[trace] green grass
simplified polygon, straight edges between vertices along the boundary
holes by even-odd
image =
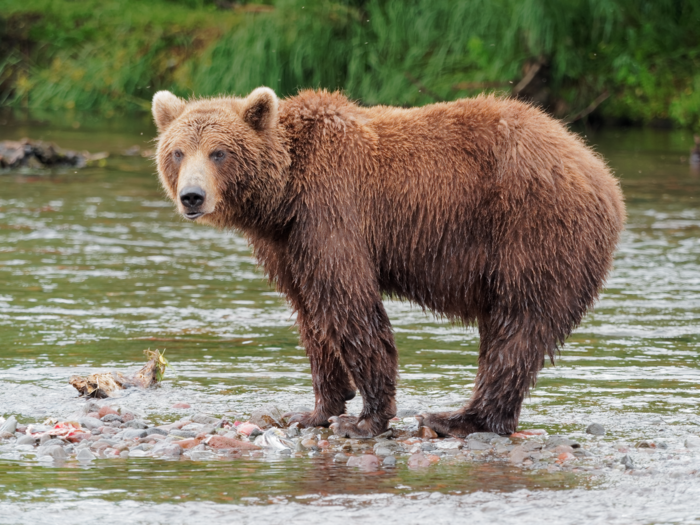
[[[366,104],[414,105],[469,96],[484,90],[507,92],[524,76],[524,65],[540,60],[546,64],[546,96],[549,109],[560,118],[576,114],[605,92],[610,95],[595,113],[605,120],[644,123],[662,120],[689,127],[700,127],[700,3],[677,0],[274,0],[267,6],[248,5],[219,11],[209,0],[145,1],[0,0],[0,14],[6,23],[0,25],[0,91],[4,91],[7,104],[39,108],[76,108],[109,114],[116,111],[147,109],[152,92],[163,87],[182,95],[229,93],[244,94],[262,84],[286,96],[304,87],[338,88]],[[12,44],[8,21],[26,18],[26,52]]]

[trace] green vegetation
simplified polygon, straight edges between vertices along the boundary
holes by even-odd
[[[594,116],[610,121],[646,123],[662,120],[689,127],[700,126],[700,2],[665,0],[275,0],[262,4],[227,5],[204,0],[156,1],[118,0],[0,0],[0,90],[7,104],[35,108],[73,108],[110,114],[116,111],[147,109],[152,92],[166,88],[182,95],[245,94],[258,85],[267,85],[286,96],[305,86],[338,89],[365,103],[415,105],[472,95],[485,90],[511,93],[538,101],[560,118],[575,118],[595,109]]]

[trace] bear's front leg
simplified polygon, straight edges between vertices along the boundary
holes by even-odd
[[[303,309],[299,309],[297,321],[300,331],[300,335],[310,362],[315,400],[314,410],[310,412],[292,412],[285,415],[290,424],[298,422],[300,427],[304,428],[330,425],[329,418],[344,414],[346,401],[353,399],[355,395],[355,389],[345,368],[336,350],[322,343],[320,336],[314,328],[313,324]]]
[[[344,405],[348,388],[347,375],[363,397],[363,408],[358,417],[336,417],[343,413],[333,413],[331,428],[338,436],[368,438],[387,431],[389,420],[396,414],[395,397],[398,363],[391,325],[382,303],[380,290],[366,246],[351,230],[330,227],[313,235],[307,230],[300,229],[298,234],[304,237],[292,245],[304,248],[291,256],[291,270],[299,290],[302,338],[312,337],[319,344],[309,352],[315,390],[318,394],[316,414],[319,418],[329,412],[329,405],[336,412]],[[339,373],[334,359],[338,360],[347,376]],[[319,399],[324,410],[319,410]]]
[[[340,345],[342,358],[363,398],[363,409],[359,416],[343,415],[331,418],[331,428],[337,436],[355,438],[371,438],[388,430],[388,421],[396,415],[395,397],[398,362],[393,336],[388,317],[378,296],[375,303],[366,313],[354,312],[347,312],[348,330]]]

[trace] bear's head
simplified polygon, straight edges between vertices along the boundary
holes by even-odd
[[[279,122],[279,100],[271,88],[256,88],[247,98],[226,97],[186,101],[167,91],[156,92],[153,99],[152,111],[159,132],[157,154],[157,167],[163,187],[184,217],[220,227],[250,228],[261,225],[275,215],[276,208],[282,200],[290,159]]]

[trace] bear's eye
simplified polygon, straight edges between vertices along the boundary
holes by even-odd
[[[183,157],[184,156],[181,150],[176,150],[173,152],[173,156],[176,161],[180,161]]]
[[[216,150],[211,154],[211,158],[216,161],[220,161],[224,159],[225,157],[225,152],[222,150]]]

